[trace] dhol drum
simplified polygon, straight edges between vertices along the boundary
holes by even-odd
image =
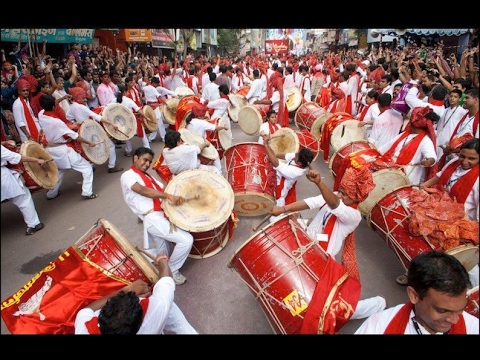
[[[175,92],[179,98],[185,97],[188,96],[195,95],[194,91],[187,86],[178,86],[175,90]]]
[[[206,131],[210,142],[214,145],[217,150],[219,155],[219,159],[223,159],[224,151],[230,147],[232,142],[232,137],[233,137],[228,118],[223,117],[218,120],[218,125],[228,127],[228,130],[210,131]],[[215,119],[212,119],[208,122],[215,123]]]
[[[479,318],[479,287],[478,285],[467,291],[467,305],[465,309],[465,311],[478,318]]]
[[[112,223],[104,219],[100,219],[72,246],[75,250],[82,258],[118,280],[128,284],[138,279],[144,280],[150,286],[155,284],[159,279],[158,271],[152,264],[152,259],[148,259],[141,253],[136,248],[125,235],[120,232]]]
[[[320,142],[322,135],[323,127],[325,123],[330,117],[334,116],[334,113],[326,112],[325,113],[319,116],[318,118],[312,125],[310,131]]]
[[[165,188],[165,192],[184,197],[186,200],[182,205],[174,206],[167,201],[163,203],[165,214],[174,225],[192,234],[194,238],[193,245],[188,257],[198,259],[203,259],[214,255],[221,251],[226,245],[231,236],[230,226],[235,223],[229,220],[234,217],[234,195],[232,187],[221,175],[205,170],[196,169],[182,172],[174,177]]]
[[[302,103],[302,95],[300,92],[299,88],[295,86],[284,89],[288,92],[287,93],[288,98],[286,102],[287,109],[289,113],[295,112],[299,107]]]
[[[433,249],[442,250],[432,245],[427,236],[421,236],[411,235],[409,230],[410,208],[410,195],[415,185],[408,185],[396,189],[379,199],[367,216],[367,224],[385,240],[388,245],[395,253],[400,260],[405,269],[408,269],[410,263],[413,258],[419,254]],[[479,262],[479,247],[471,244],[462,245],[446,250],[446,252],[456,257],[469,272]]]
[[[108,160],[109,156],[109,144],[108,137],[104,129],[97,121],[93,120],[85,120],[80,126],[79,131],[79,135],[83,138],[97,144],[95,147],[91,147],[84,143],[80,143],[81,152],[80,153],[85,159],[97,165],[103,164]]]
[[[27,140],[17,147],[9,149],[22,155],[38,158],[46,160],[46,162],[41,166],[33,162],[23,162],[21,161],[17,164],[7,164],[7,167],[18,172],[22,177],[24,183],[31,193],[45,189],[53,189],[58,182],[59,178],[58,168],[50,153],[46,150],[38,143],[32,140]]]
[[[345,274],[345,270],[341,269],[336,272],[332,268],[339,269],[340,265],[321,248],[318,243],[311,240],[295,218],[295,214],[289,214],[281,217],[256,233],[235,251],[227,266],[236,271],[238,276],[243,280],[257,300],[275,333],[280,334],[300,334],[305,321],[309,321],[308,312],[319,311],[318,323],[314,327],[320,333],[334,333],[338,331],[352,315],[355,310],[350,303],[357,303],[360,293],[360,285],[351,285],[354,280]],[[322,325],[327,323],[334,323],[327,332]],[[323,292],[323,297],[317,297],[318,292]]]
[[[142,108],[144,115],[143,120],[142,122],[146,133],[151,133],[156,131],[157,129],[158,121],[155,113],[151,106],[145,104]]]
[[[230,102],[227,110],[230,118],[233,122],[238,122],[238,115],[241,109],[249,104],[248,103],[247,99],[243,96],[238,94],[239,93],[236,94],[229,94]]]
[[[177,109],[180,100],[177,98],[169,98],[164,101],[166,102],[165,103],[163,107],[162,105],[162,112],[164,123],[168,124],[175,127]]]
[[[180,99],[177,108],[175,120],[175,130],[179,131],[178,130],[186,127],[186,117],[190,114],[192,110],[195,105],[201,105],[200,97],[194,96],[186,96]]]
[[[109,136],[117,140],[124,141],[131,139],[135,135],[137,130],[137,126],[136,119],[132,111],[125,106],[119,103],[109,103],[103,110],[101,115],[119,127],[117,131],[111,125],[107,124],[103,124],[106,132]]]
[[[338,189],[341,180],[347,168],[352,167],[357,167],[368,166],[372,172],[372,176],[375,186],[366,199],[358,205],[358,210],[365,216],[369,214],[371,209],[380,198],[397,188],[411,184],[409,180],[402,169],[387,168],[376,170],[372,170],[371,164],[381,155],[374,145],[364,140],[359,140],[346,145],[341,148],[331,157],[329,165],[331,173],[334,179],[334,190]]]
[[[316,103],[314,102],[307,102],[300,105],[296,112],[294,117],[294,121],[296,125],[299,129],[305,129],[310,131],[314,123],[318,121],[321,115],[325,114],[326,110]]]
[[[235,197],[235,202],[234,209],[239,216],[255,216],[267,214],[272,209],[275,204],[276,176],[275,170],[269,160],[265,149],[263,145],[255,142],[247,142],[233,145],[226,150],[224,155],[227,173],[227,180],[232,186]]]
[[[299,145],[299,149],[303,148],[307,148],[311,150],[313,154],[313,158],[312,163],[316,159],[320,151],[320,144],[318,140],[310,131],[306,129],[303,129],[299,131],[295,131],[295,133],[298,139]]]
[[[180,132],[182,140],[186,143],[197,145],[199,146],[205,142],[209,142],[210,146],[204,148],[198,156],[202,164],[208,165],[212,165],[214,160],[219,159],[219,154],[216,148],[209,141],[205,139],[197,133],[188,129],[184,128],[180,128],[178,131]]]
[[[238,116],[238,124],[240,128],[245,134],[254,136],[259,134],[261,124],[265,121],[267,112],[270,108],[270,105],[247,105],[240,109]]]
[[[269,144],[271,148],[276,154],[281,153],[295,153],[299,151],[299,139],[295,131],[291,129],[286,127],[281,127],[283,128],[278,129],[271,135]]]

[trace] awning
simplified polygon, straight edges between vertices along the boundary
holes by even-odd
[[[470,29],[379,29],[382,33],[395,36],[396,35],[406,35],[411,34],[428,36],[436,34],[440,36],[454,36],[452,35],[459,36],[468,33]]]

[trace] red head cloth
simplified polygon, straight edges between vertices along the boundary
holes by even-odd
[[[195,105],[192,107],[192,111],[194,115],[196,118],[200,118],[205,116],[208,109],[206,106],[202,105]]]
[[[359,203],[364,201],[375,187],[372,174],[368,166],[362,166],[358,168],[350,167],[346,169],[339,186],[339,189],[341,189],[353,200]]]
[[[336,99],[341,99],[345,98],[345,93],[338,87],[333,87],[331,91],[332,95],[334,95]]]
[[[460,150],[461,146],[467,141],[473,139],[474,137],[472,133],[468,132],[458,137],[452,137],[454,138],[450,140],[449,146],[452,151]]]
[[[38,81],[33,75],[27,74],[25,74],[21,76],[17,82],[17,89],[18,87],[18,81],[20,81],[20,79],[24,80],[29,84],[28,87],[31,93],[35,92],[37,87]],[[25,88],[24,86],[23,88]]]
[[[88,88],[87,84],[83,81],[78,81],[76,82],[75,83],[75,87],[79,87],[84,90],[85,90],[86,93],[88,93]]]
[[[30,85],[28,81],[24,79],[23,80],[21,76],[17,81],[16,84],[17,88],[19,91],[26,88],[30,89]]]
[[[433,109],[427,106],[423,107],[417,107],[413,109],[410,119],[410,125],[417,128],[425,129],[435,145],[436,142],[436,133],[433,125],[433,121],[426,115],[430,113],[433,113]]]
[[[76,86],[77,87],[70,88],[68,89],[70,94],[71,95],[73,100],[77,102],[81,99],[86,98],[87,94],[87,93],[83,88]]]
[[[4,62],[3,65],[3,67],[10,67],[11,65],[11,63],[9,62]]]

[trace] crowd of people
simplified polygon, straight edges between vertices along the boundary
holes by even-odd
[[[45,194],[48,200],[58,198],[66,169],[82,172],[81,196],[86,199],[97,199],[93,186],[95,164],[84,157],[76,144],[81,142],[94,149],[100,143],[79,136],[78,127],[88,118],[118,131],[120,126],[103,115],[100,109],[112,104],[121,104],[131,111],[137,125],[138,147],[129,139],[126,143],[108,137],[108,173],[121,172],[121,187],[125,203],[144,225],[144,247],[153,250],[160,277],[151,294],[142,282],[135,282],[121,290],[96,301],[79,312],[75,326],[77,333],[161,333],[165,330],[189,334],[197,333],[173,301],[173,289],[188,280],[180,271],[194,243],[193,234],[178,228],[171,232],[171,223],[164,215],[162,203],[167,200],[174,206],[184,204],[185,198],[164,192],[166,183],[181,172],[193,169],[205,169],[224,176],[221,157],[206,166],[199,155],[210,146],[211,133],[232,130],[228,110],[233,105],[230,95],[240,94],[248,105],[265,105],[269,107],[260,127],[258,140],[275,171],[275,206],[268,212],[272,223],[283,213],[319,209],[312,222],[302,227],[333,258],[342,250],[341,262],[351,276],[360,281],[355,255],[355,230],[363,217],[357,207],[375,187],[370,169],[349,167],[338,180],[339,189],[330,190],[321,179],[321,174],[310,167],[315,155],[305,146],[297,152],[275,153],[269,143],[275,131],[292,125],[295,114],[288,109],[289,88],[296,87],[303,103],[314,102],[330,113],[343,112],[367,129],[364,139],[378,150],[385,162],[402,168],[411,183],[425,190],[434,186],[446,191],[465,207],[466,219],[479,222],[478,164],[480,155],[478,59],[478,44],[463,51],[458,62],[439,42],[429,53],[416,46],[373,48],[366,53],[354,49],[308,53],[302,56],[286,55],[232,57],[187,55],[184,60],[146,55],[129,48],[128,52],[101,47],[94,50],[85,45],[72,44],[64,58],[54,59],[47,54],[47,45],[44,41],[41,53],[35,59],[2,50],[2,202],[9,200],[19,208],[27,226],[26,235],[32,235],[43,228],[30,193],[10,164],[31,161],[43,166],[44,160],[16,153],[14,149],[27,141],[36,142],[47,148],[59,170],[59,182]],[[479,333],[478,320],[464,311],[466,291],[478,282],[478,265],[472,277],[455,258],[442,252],[431,251],[413,258],[408,271],[396,281],[406,287],[410,302],[387,310],[385,299],[380,296],[359,300],[352,319],[368,318],[356,332],[360,334],[385,333]],[[178,128],[172,129],[162,110],[171,98],[183,98],[177,91],[187,87],[198,100],[184,120],[184,127],[204,139],[199,145],[185,141]],[[168,174],[158,180],[147,172],[155,162],[151,141],[164,141],[163,151],[157,155]],[[297,200],[295,189],[297,181],[304,176],[318,187],[319,194]],[[132,166],[126,170],[116,165],[116,149],[125,144],[124,156],[132,158]],[[151,106],[156,118],[156,129],[152,131],[145,126],[145,105]],[[148,307],[139,306],[143,298],[150,299]]]

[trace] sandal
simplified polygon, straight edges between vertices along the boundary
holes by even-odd
[[[98,197],[98,195],[94,193],[90,194],[92,195],[86,196],[81,196],[85,199],[94,199]]]
[[[408,285],[408,278],[406,274],[405,274],[398,276],[396,279],[396,281],[399,285],[406,286]]]
[[[46,197],[47,200],[52,200],[56,198],[61,195],[59,191],[56,196],[52,197]]]

